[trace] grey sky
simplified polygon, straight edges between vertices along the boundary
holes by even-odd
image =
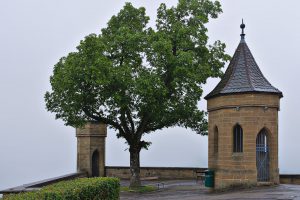
[[[117,13],[126,1],[116,0],[105,1],[99,0],[80,1],[76,0],[51,0],[46,1],[34,0],[0,0],[0,7],[0,115],[0,189],[42,179],[74,172],[76,168],[76,141],[74,129],[63,125],[62,121],[54,119],[54,115],[46,112],[43,96],[45,92],[50,89],[49,77],[52,73],[52,68],[59,58],[74,50],[82,38],[91,33],[98,33],[112,15]],[[222,0],[223,12],[218,19],[210,21],[208,28],[211,41],[219,39],[227,44],[227,51],[231,56],[238,44],[239,40],[241,18],[244,18],[246,25],[246,40],[260,68],[269,81],[276,87],[283,91],[284,97],[281,101],[281,106],[279,126],[279,164],[281,173],[300,173],[299,145],[300,137],[297,126],[300,117],[299,96],[299,76],[300,14],[299,10],[300,2],[295,0],[282,1],[278,0]],[[207,138],[197,135],[189,130],[178,128],[161,130],[147,137],[153,142],[149,150],[142,152],[141,162],[142,166],[172,166],[207,167]],[[128,165],[130,158],[123,140],[117,140],[113,131],[109,131],[107,142],[106,165]],[[167,5],[173,5],[178,1],[172,0],[165,1],[161,0],[150,1],[144,0],[131,1],[136,6],[145,6],[151,18],[151,24],[154,24],[155,12],[160,2],[167,2]],[[218,79],[211,79],[204,88],[206,95],[216,84]],[[202,109],[206,109],[206,102],[201,100],[200,105]]]

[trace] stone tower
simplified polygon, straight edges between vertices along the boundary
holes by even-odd
[[[87,172],[89,177],[105,176],[105,141],[107,134],[107,128],[105,124],[89,122],[82,128],[76,128],[77,146],[77,171],[83,172]]]
[[[278,153],[278,112],[280,108],[280,100],[283,96],[281,91],[271,85],[261,72],[245,41],[245,37],[244,30],[245,26],[242,22],[241,28],[242,28],[241,40],[227,69],[221,80],[215,88],[206,97],[209,116],[208,144],[209,146],[208,167],[215,171],[215,189],[219,189],[242,185],[246,186],[251,185],[256,185],[261,182],[275,184],[279,184]]]

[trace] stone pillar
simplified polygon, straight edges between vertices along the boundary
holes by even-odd
[[[105,176],[105,141],[107,134],[107,128],[105,124],[99,123],[93,123],[89,122],[82,128],[76,128],[77,146],[77,171],[83,172],[87,172],[89,177],[98,176]]]

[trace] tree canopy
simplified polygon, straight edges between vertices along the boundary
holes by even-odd
[[[210,18],[217,18],[218,14],[222,12],[220,3],[216,1],[202,0],[179,0],[177,6],[168,8],[165,4],[161,4],[157,11],[156,27],[149,27],[149,18],[146,14],[144,7],[136,8],[130,3],[126,3],[122,10],[116,15],[111,17],[106,28],[102,29],[100,34],[90,34],[81,41],[76,52],[69,53],[66,57],[62,57],[54,67],[53,75],[49,78],[53,90],[45,94],[45,100],[48,111],[56,113],[56,119],[62,119],[68,126],[79,127],[90,121],[94,121],[104,123],[117,131],[117,136],[125,138],[129,146],[130,154],[139,154],[140,150],[149,146],[150,141],[143,141],[143,135],[165,128],[177,126],[189,128],[198,133],[203,135],[207,134],[207,121],[205,111],[199,110],[197,104],[202,95],[202,87],[209,77],[219,77],[222,73],[221,69],[229,58],[225,51],[225,44],[219,41],[209,46],[206,25]],[[139,168],[139,157],[135,157],[137,160]],[[135,163],[131,163],[132,168]]]

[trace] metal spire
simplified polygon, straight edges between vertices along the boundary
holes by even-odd
[[[240,34],[241,38],[241,41],[244,41],[245,37],[244,28],[245,30],[245,25],[243,21],[243,18],[242,20],[242,24],[240,26],[241,30],[242,28],[242,33]]]

